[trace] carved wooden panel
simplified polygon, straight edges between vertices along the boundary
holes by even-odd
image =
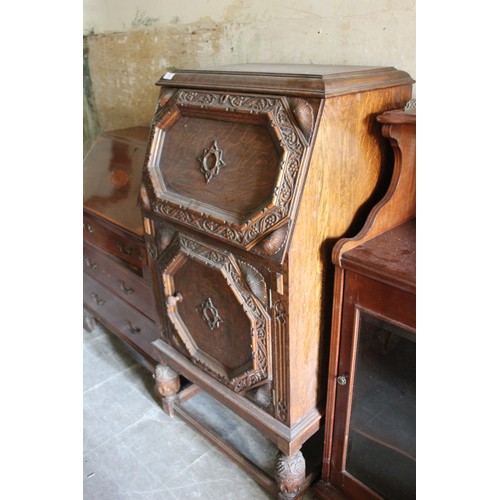
[[[283,228],[278,237],[267,242],[257,253],[271,256],[281,248],[288,234],[288,222],[293,216],[307,164],[307,154],[316,118],[313,109],[304,99],[273,96],[185,90],[181,89],[161,97],[153,122],[151,141],[146,163],[144,180],[148,203],[154,212],[169,219],[196,229],[245,249],[250,249],[273,231]]]
[[[238,393],[246,391],[267,381],[270,376],[270,338],[271,320],[267,310],[267,285],[262,275],[249,263],[235,258],[231,253],[203,243],[182,233],[177,233],[158,260],[158,268],[162,287],[161,294],[167,318],[175,334],[173,341],[195,363],[218,380]]]

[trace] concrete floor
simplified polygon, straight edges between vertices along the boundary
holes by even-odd
[[[85,500],[127,500],[214,499],[265,500],[273,498],[235,464],[179,418],[167,416],[153,396],[153,381],[151,373],[135,361],[121,341],[99,325],[92,333],[84,332],[83,350],[84,354],[83,414],[84,424],[83,490]],[[275,453],[274,445],[264,438],[255,443],[255,434],[247,424],[229,411],[223,419],[213,419],[213,426],[224,425],[227,440],[240,445],[263,468],[272,470]],[[211,417],[211,406],[219,404],[206,396],[200,399],[199,411]],[[313,498],[308,493],[305,498]]]

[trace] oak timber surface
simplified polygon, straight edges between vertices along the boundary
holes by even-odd
[[[149,131],[148,127],[136,127],[107,133],[98,137],[84,160],[83,176],[84,198],[83,202],[85,210],[107,220],[115,225],[128,230],[142,237],[143,232],[141,212],[137,200],[141,179],[141,174]]]
[[[264,124],[244,123],[216,120],[207,112],[206,117],[188,116],[181,116],[169,130],[164,139],[163,148],[170,154],[162,155],[159,168],[167,188],[167,196],[173,193],[183,196],[191,206],[196,206],[200,203],[207,205],[207,209],[214,207],[225,210],[237,221],[243,220],[245,216],[250,215],[272,198],[273,190],[279,171],[279,152]],[[212,143],[214,137],[217,137],[217,145],[223,153],[223,164],[221,168],[225,181],[223,192],[213,178],[209,182],[199,173],[202,163],[208,161],[209,166],[213,166],[213,159],[209,155],[205,161],[200,153]]]
[[[343,254],[342,266],[351,270],[379,280],[401,285],[415,290],[416,256],[416,218],[405,223],[372,239],[350,251]]]
[[[254,92],[271,92],[283,95],[294,95],[324,97],[328,97],[365,90],[411,84],[413,81],[408,74],[391,67],[331,65],[284,64],[247,64],[220,66],[196,69],[178,69],[165,75],[156,83],[162,86],[221,89],[230,90],[246,90]]]
[[[353,235],[361,228],[369,210],[381,197],[388,178],[389,144],[384,142],[379,128],[374,121],[366,118],[391,108],[396,103],[403,104],[410,96],[407,86],[363,93],[354,97],[349,95],[327,100],[313,154],[288,257],[289,269],[289,296],[290,306],[289,330],[290,362],[293,366],[290,375],[291,382],[290,395],[295,401],[292,405],[292,421],[321,401],[325,392],[326,374],[327,341],[324,337],[330,328],[331,286],[333,279],[333,268],[329,261],[329,256],[335,242],[345,234]],[[312,372],[315,376],[303,376]]]

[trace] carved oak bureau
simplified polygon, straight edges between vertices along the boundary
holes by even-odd
[[[162,337],[153,343],[161,362],[155,371],[156,387],[167,411],[194,422],[176,398],[181,374],[241,417],[278,446],[274,477],[266,475],[222,443],[221,447],[268,489],[287,499],[299,497],[312,479],[301,451],[302,445],[320,429],[325,402],[331,293],[332,266],[329,257],[335,240],[357,232],[388,181],[387,148],[374,118],[381,112],[401,106],[411,97],[412,78],[393,68],[291,65],[243,65],[168,73],[158,82],[160,94],[151,129],[143,173],[141,196],[146,244]]]
[[[159,359],[151,344],[159,335],[154,321],[156,313],[145,249],[141,211],[138,201],[142,170],[149,131],[148,127],[135,127],[105,133],[97,138],[84,160],[83,177],[83,192],[84,196],[83,211],[83,264],[84,325],[87,330],[92,330],[96,319],[130,346],[144,365],[153,370]]]

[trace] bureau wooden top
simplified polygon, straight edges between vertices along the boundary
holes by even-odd
[[[377,236],[363,244],[343,254],[341,263],[343,268],[395,286],[414,292],[416,288],[416,218],[413,219]]]
[[[188,88],[223,89],[229,91],[246,91],[250,92],[322,97],[329,97],[378,88],[384,88],[401,85],[412,84],[413,80],[407,73],[390,67],[354,66],[339,65],[275,64],[245,64],[241,65],[230,65],[196,69],[178,69],[167,73],[158,81],[156,85]]]
[[[142,237],[143,233],[142,218],[138,200],[138,196],[141,180],[142,168],[145,156],[149,131],[148,127],[134,127],[104,133],[97,138],[84,160],[83,179],[84,211],[93,214]]]

